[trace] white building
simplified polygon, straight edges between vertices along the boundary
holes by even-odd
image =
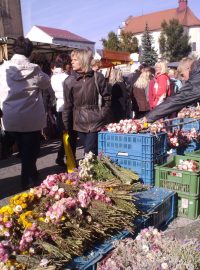
[[[122,23],[122,29],[126,32],[130,32],[134,33],[138,40],[140,47],[141,43],[141,38],[147,23],[150,32],[153,38],[154,42],[153,46],[157,51],[158,55],[160,53],[159,46],[159,39],[162,28],[161,29],[161,24],[164,20],[168,22],[173,19],[178,19],[183,26],[185,31],[190,38],[190,42],[192,49],[192,53],[195,55],[200,56],[200,20],[194,14],[189,7],[186,0],[179,0],[179,4],[177,8],[170,9],[152,13],[136,17],[130,16],[126,21]]]
[[[89,48],[93,51],[94,51],[95,42],[91,41],[88,40],[84,38],[66,30],[59,29],[42,26],[33,26],[26,36],[28,38],[32,41],[50,44],[58,45],[62,45],[67,47],[80,49]]]

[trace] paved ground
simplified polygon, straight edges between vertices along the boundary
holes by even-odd
[[[8,200],[8,197],[21,191],[20,184],[20,175],[21,167],[19,158],[17,158],[17,152],[8,158],[4,160],[0,160],[0,206],[5,204]],[[39,176],[41,181],[45,179],[47,175],[64,172],[66,168],[58,166],[55,162],[59,145],[59,141],[55,140],[54,141],[50,141],[42,144],[41,149],[40,157],[38,158],[37,165],[39,172]],[[81,146],[78,146],[76,154],[78,161],[83,155],[83,150]]]
[[[5,160],[0,160],[0,206],[4,205],[8,202],[9,197],[21,191],[20,186],[20,160],[16,157],[16,153],[12,155],[12,156]],[[39,172],[41,181],[45,179],[47,175],[64,172],[66,169],[55,164],[55,161],[59,144],[58,141],[55,140],[50,142],[42,144],[40,156],[37,162]],[[175,235],[179,238],[184,238],[188,237],[189,238],[196,237],[200,239],[200,218],[195,221],[183,218],[177,218],[172,222],[171,222],[166,231],[167,233]],[[83,150],[81,146],[78,146],[76,155],[78,160],[83,157]]]

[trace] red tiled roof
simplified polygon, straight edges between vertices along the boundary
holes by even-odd
[[[54,38],[60,39],[64,39],[72,41],[82,42],[95,43],[95,42],[89,40],[75,34],[66,30],[59,29],[47,27],[45,26],[37,26],[36,24],[36,27],[40,29],[49,35]]]
[[[152,13],[136,17],[131,17],[126,21],[126,25],[123,29],[125,32],[140,33],[144,32],[145,27],[147,22],[149,30],[152,31],[160,30],[162,21],[164,20],[168,22],[173,19],[178,19],[180,23],[184,26],[190,27],[195,26],[200,26],[200,21],[194,14],[189,7],[187,7],[183,10],[179,10],[178,8],[170,9],[162,11]]]

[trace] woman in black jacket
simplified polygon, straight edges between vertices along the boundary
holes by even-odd
[[[125,83],[122,75],[122,71],[118,69],[112,69],[109,80],[109,82],[111,90],[112,101],[111,102],[111,107],[113,118],[113,122],[118,122],[123,119],[129,119],[131,116],[131,98],[130,87],[128,87]]]
[[[108,89],[105,78],[101,73],[93,71],[90,66],[92,58],[92,54],[90,50],[83,49],[79,49],[74,51],[71,53],[72,67],[74,74],[70,76],[65,80],[64,85],[64,102],[63,119],[65,130],[67,131],[71,128],[77,132],[80,139],[83,144],[85,153],[91,152],[97,155],[98,151],[98,133],[105,124],[107,124],[111,113],[110,108],[111,96]],[[70,123],[73,116],[73,127],[70,127]]]

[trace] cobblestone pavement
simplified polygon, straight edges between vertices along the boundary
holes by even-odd
[[[20,161],[16,154],[14,154],[6,160],[0,160],[0,207],[6,204],[10,196],[15,194],[21,192],[20,183],[20,172],[21,168]],[[56,157],[59,145],[59,141],[55,140],[54,141],[43,143],[41,147],[41,152],[37,162],[37,166],[39,171],[39,176],[41,181],[45,179],[47,175],[64,172],[67,170],[63,167],[58,166],[55,162]],[[196,237],[200,239],[200,217],[196,221],[178,217],[171,222],[165,232],[170,234],[175,235],[179,238],[191,238]],[[78,145],[76,155],[78,160],[83,157],[83,150],[81,146]]]
[[[9,197],[21,191],[20,182],[20,175],[21,169],[20,160],[17,156],[17,153],[4,160],[0,160],[0,206],[5,204]],[[65,168],[58,165],[55,162],[59,145],[58,139],[53,141],[46,142],[41,145],[40,155],[37,162],[37,166],[39,173],[39,178],[41,181],[45,179],[47,175],[64,172],[67,170]],[[81,146],[78,145],[76,155],[78,160],[83,157],[83,150]]]

